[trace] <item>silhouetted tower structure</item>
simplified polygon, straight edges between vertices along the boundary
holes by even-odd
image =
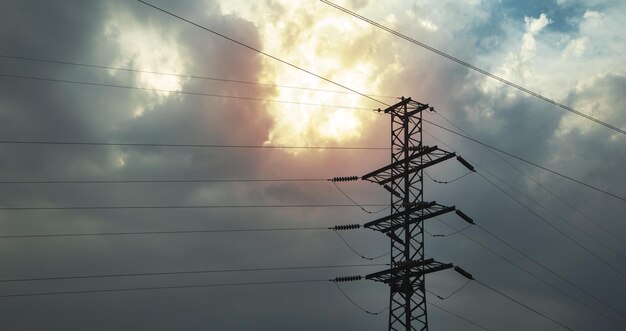
[[[389,316],[389,330],[428,330],[425,283],[425,274],[452,268],[452,264],[441,263],[425,257],[424,246],[424,220],[456,210],[454,206],[450,207],[438,204],[434,201],[428,202],[424,200],[423,173],[424,169],[454,157],[455,153],[442,150],[435,146],[424,146],[422,138],[422,117],[425,110],[434,110],[427,105],[402,97],[401,101],[383,110],[377,110],[391,115],[391,164],[365,175],[362,179],[377,183],[391,193],[391,215],[366,223],[364,227],[379,231],[391,238],[391,263],[389,269],[367,275],[367,279],[383,282],[390,286]],[[457,210],[459,216],[469,222],[469,217]],[[456,158],[472,171],[471,166],[461,158]]]

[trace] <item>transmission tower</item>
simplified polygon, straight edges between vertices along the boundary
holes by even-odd
[[[401,101],[383,110],[376,110],[391,115],[391,163],[362,177],[362,179],[376,183],[391,193],[391,215],[366,223],[364,227],[381,232],[391,239],[390,268],[367,275],[366,279],[382,282],[390,285],[389,318],[389,330],[428,330],[425,282],[425,274],[452,268],[452,264],[440,263],[431,258],[426,258],[424,250],[424,221],[428,219],[454,211],[467,222],[474,223],[471,219],[453,206],[449,207],[433,202],[424,201],[423,170],[427,168],[456,156],[454,152],[449,152],[434,146],[424,146],[422,138],[422,118],[424,110],[433,110],[428,104],[424,104],[402,97]],[[469,169],[473,171],[473,167],[457,155],[458,160]]]

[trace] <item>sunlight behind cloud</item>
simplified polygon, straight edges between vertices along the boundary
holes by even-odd
[[[380,70],[368,55],[373,42],[369,36],[373,31],[370,27],[343,14],[330,11],[321,16],[315,13],[320,10],[320,3],[308,3],[295,7],[286,1],[277,1],[272,8],[255,9],[236,1],[222,4],[222,11],[228,14],[234,14],[252,22],[257,26],[265,51],[358,91],[376,91],[381,78],[376,76]],[[267,104],[267,110],[275,123],[270,130],[267,143],[282,145],[310,145],[349,141],[361,136],[361,130],[376,117],[371,111],[329,107],[321,107],[302,105]],[[334,105],[346,107],[374,107],[371,101],[307,74],[264,57],[261,79],[266,83],[304,87],[312,90],[277,89],[273,98],[308,104]],[[281,16],[279,22],[266,19],[277,15]],[[334,90],[340,93],[316,91],[312,89]],[[388,71],[396,70],[396,66],[388,66]]]

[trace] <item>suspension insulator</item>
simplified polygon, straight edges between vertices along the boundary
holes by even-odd
[[[345,225],[337,225],[331,228],[331,229],[336,230],[347,230],[358,229],[362,226],[359,224],[347,224]]]
[[[358,275],[356,276],[350,276],[338,277],[331,281],[338,282],[345,282],[358,281],[362,279],[362,276]]]
[[[334,177],[329,181],[336,182],[355,181],[356,181],[360,178],[357,176],[347,176],[345,177]]]
[[[468,169],[473,172],[475,172],[475,168],[468,162],[460,156],[457,156],[457,160]]]
[[[457,209],[455,212],[457,215],[468,223],[472,225],[476,223],[468,216],[460,210]]]
[[[456,271],[463,276],[471,280],[473,280],[474,279],[472,275],[460,267],[456,266],[454,268],[455,272]]]

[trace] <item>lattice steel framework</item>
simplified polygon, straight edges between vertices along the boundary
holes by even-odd
[[[391,211],[390,215],[365,224],[365,227],[381,232],[391,238],[391,265],[389,269],[367,275],[367,279],[383,282],[390,286],[389,320],[389,330],[428,330],[428,323],[426,305],[425,274],[450,268],[452,264],[439,263],[431,259],[425,259],[424,246],[424,227],[423,222],[427,219],[453,211],[455,207],[449,207],[438,204],[434,201],[426,202],[423,195],[423,169],[454,157],[455,153],[444,151],[435,146],[426,146],[422,144],[422,112],[431,108],[426,104],[419,103],[408,98],[403,98],[400,102],[384,110],[377,110],[391,115],[391,164],[365,175],[362,179],[379,184],[391,193]]]

